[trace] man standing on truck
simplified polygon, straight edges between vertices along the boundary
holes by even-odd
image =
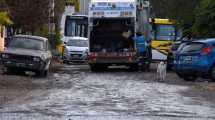
[[[149,70],[149,61],[147,61],[149,57],[147,51],[147,43],[146,43],[144,35],[140,32],[137,32],[136,37],[133,37],[134,42],[137,50],[138,58],[138,63],[142,70],[144,68],[147,70]]]
[[[133,39],[137,49],[138,56],[143,57],[144,57],[144,56],[146,53],[146,48],[144,34],[143,36],[141,32],[137,32],[136,37],[133,37]]]

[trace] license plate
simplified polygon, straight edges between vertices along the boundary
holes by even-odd
[[[79,58],[79,55],[73,55],[74,58]]]
[[[188,61],[192,61],[192,57],[191,56],[187,56],[182,58],[184,59],[182,60]]]

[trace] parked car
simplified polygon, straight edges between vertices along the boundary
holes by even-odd
[[[48,72],[50,66],[52,55],[51,53],[49,44],[48,39],[42,37],[25,35],[17,35],[13,37],[12,37],[9,44],[5,50],[1,55],[1,57],[3,64],[4,68],[6,68],[6,72],[12,71],[18,69],[24,70],[27,71],[31,71],[35,72],[39,75],[41,76],[45,76],[49,73]]]
[[[85,62],[87,60],[89,47],[88,43],[89,43],[87,38],[81,37],[74,37],[66,43],[65,44],[63,58],[64,63],[75,62]]]
[[[168,51],[167,62],[167,70],[173,70],[174,62],[176,55],[177,52],[180,46],[182,45],[182,46],[187,43],[193,41],[191,40],[180,40],[175,42],[174,42],[171,47],[169,53]]]
[[[213,39],[204,39],[190,42],[186,43],[179,48],[176,54],[176,56],[174,64],[174,69],[178,76],[188,81],[193,81],[197,79],[198,77],[209,78],[211,78],[214,82],[215,80],[215,38]]]

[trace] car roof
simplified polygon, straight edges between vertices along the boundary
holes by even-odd
[[[12,37],[17,37],[21,38],[19,37],[24,38],[28,38],[35,39],[45,41],[49,40],[47,38],[38,36],[26,35],[15,35]]]
[[[85,37],[81,37],[75,36],[76,37],[71,37],[70,41],[71,40],[87,40],[89,39]]]
[[[208,44],[214,44],[215,42],[215,38],[208,38],[206,39],[201,39],[193,41],[191,42],[198,42]]]
[[[65,16],[72,17],[89,17],[86,15],[82,15],[76,14],[74,15],[67,15]]]

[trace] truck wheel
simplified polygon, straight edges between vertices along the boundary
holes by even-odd
[[[95,65],[90,65],[90,69],[93,73],[94,72],[98,70],[98,67]]]
[[[133,71],[138,71],[139,67],[138,64],[132,64],[134,65],[130,65],[130,70]]]
[[[215,82],[215,66],[213,66],[211,70],[210,76],[211,78],[211,80]]]
[[[147,64],[146,67],[146,71],[149,72],[150,72],[150,64]]]

